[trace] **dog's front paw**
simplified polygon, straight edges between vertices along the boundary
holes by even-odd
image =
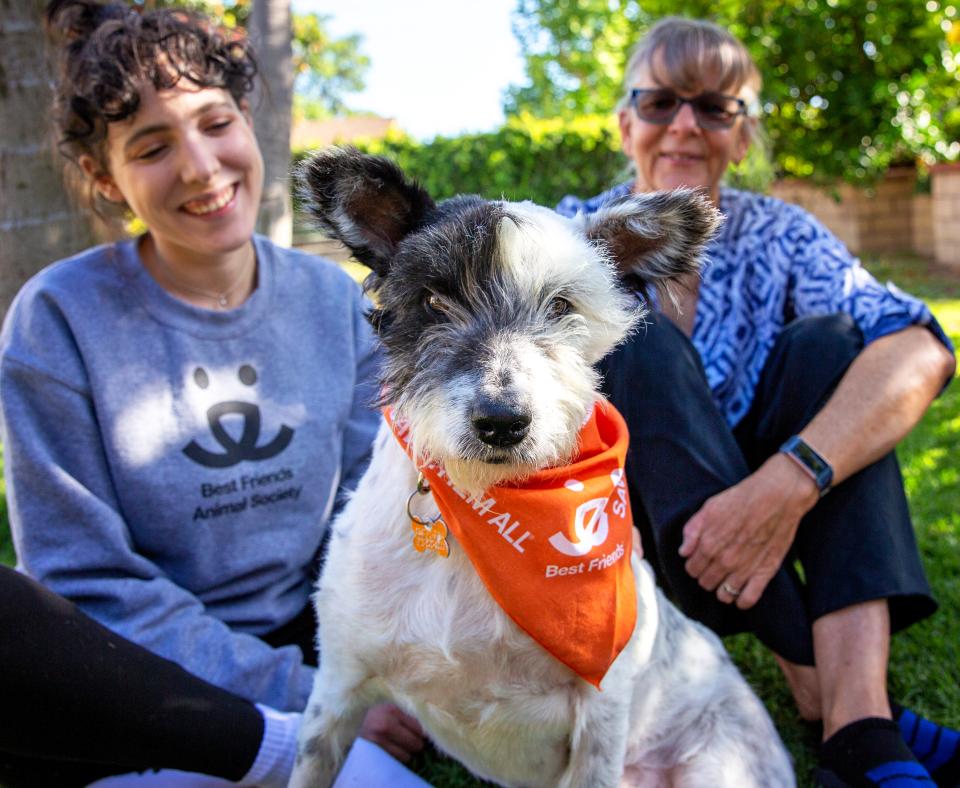
[[[328,788],[332,785],[336,770],[323,741],[319,736],[313,738],[301,736],[297,753],[295,766],[287,788]]]
[[[319,711],[319,704],[311,701],[304,715],[299,734],[295,766],[287,788],[327,788],[332,784],[343,757],[343,749],[335,746],[340,737],[335,734],[336,726],[331,724],[334,720]]]

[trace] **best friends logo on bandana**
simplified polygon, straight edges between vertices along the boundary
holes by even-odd
[[[473,565],[492,597],[515,623],[557,659],[599,689],[599,683],[632,634],[637,616],[635,584],[630,561],[633,535],[632,520],[623,471],[628,439],[627,428],[620,414],[606,400],[600,400],[579,435],[579,455],[568,465],[538,472],[516,485],[503,484],[487,490],[479,500],[458,489],[447,478],[442,468],[431,462],[421,468],[444,522]],[[383,413],[409,455],[408,426],[394,423],[388,408]]]

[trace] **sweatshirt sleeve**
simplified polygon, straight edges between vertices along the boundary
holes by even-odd
[[[207,612],[198,598],[166,576],[148,556],[139,552],[121,512],[98,426],[96,407],[81,376],[82,360],[71,339],[54,321],[28,332],[46,347],[42,355],[47,361],[60,357],[62,362],[38,366],[28,348],[18,357],[15,335],[12,347],[8,331],[0,367],[0,415],[11,526],[20,567],[58,593],[71,600],[107,627],[179,664],[196,675],[248,699],[286,710],[302,710],[310,691],[313,670],[303,664],[299,649],[292,647],[274,649],[254,636],[236,632]],[[58,356],[50,353],[50,344],[58,344]],[[23,319],[36,324],[35,314]]]
[[[345,428],[343,438],[342,475],[338,508],[342,506],[345,494],[354,491],[369,462],[373,443],[379,427],[381,416],[375,403],[378,398],[381,349],[365,315],[372,306],[364,299],[358,298],[354,316],[355,357],[357,361],[356,381],[350,415]]]

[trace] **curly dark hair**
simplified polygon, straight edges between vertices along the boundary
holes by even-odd
[[[258,67],[249,43],[242,34],[222,28],[200,13],[179,9],[144,10],[119,3],[104,4],[87,0],[51,0],[45,11],[45,25],[51,41],[59,48],[60,59],[54,94],[53,119],[59,136],[58,149],[75,164],[84,155],[90,155],[102,171],[107,172],[105,144],[107,124],[133,117],[140,105],[140,92],[144,85],[152,85],[156,90],[170,89],[183,78],[202,88],[218,87],[227,90],[238,104],[253,90]]]

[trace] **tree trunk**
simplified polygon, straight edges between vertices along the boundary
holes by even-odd
[[[51,143],[53,131],[47,128],[50,116],[50,66],[45,56],[46,48],[41,19],[44,0],[0,0],[0,239],[0,317],[5,313],[13,297],[27,279],[50,262],[89,247],[94,239],[89,218],[74,208],[63,185],[61,160]]]
[[[264,159],[265,171],[264,192],[257,229],[282,246],[289,246],[292,238],[292,214],[290,190],[290,169],[291,155],[290,142],[293,90],[291,9],[289,0],[253,0],[251,12],[248,22],[248,32],[256,51],[263,85],[253,100],[255,129]]]

